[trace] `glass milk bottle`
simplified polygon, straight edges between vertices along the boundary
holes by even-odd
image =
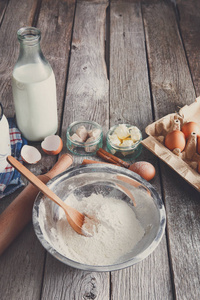
[[[40,48],[41,31],[36,28],[30,27],[18,29],[17,35],[20,45],[20,50],[19,57],[13,71],[12,78],[12,86],[17,125],[24,137],[30,141],[42,141],[46,136],[51,135],[56,133],[58,125],[57,116],[56,86],[54,73],[50,65],[44,57]]]

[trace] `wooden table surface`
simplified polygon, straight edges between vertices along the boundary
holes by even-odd
[[[64,143],[63,153],[67,153],[66,142],[66,131],[69,124],[76,120],[93,120],[102,125],[104,135],[112,125],[120,123],[131,123],[139,127],[146,138],[145,126],[169,113],[177,111],[186,104],[191,104],[200,93],[200,0],[148,0],[144,1],[102,0],[87,1],[81,0],[0,0],[0,65],[0,100],[4,107],[4,112],[7,117],[14,117],[14,110],[11,86],[11,74],[19,53],[19,45],[16,35],[17,29],[24,26],[34,26],[40,28],[42,33],[41,47],[45,56],[52,65],[56,77],[59,124],[59,131]],[[97,300],[160,299],[196,300],[200,299],[200,194],[169,167],[146,149],[142,153],[138,160],[146,160],[155,165],[157,174],[152,184],[158,192],[166,207],[167,221],[166,232],[160,244],[150,256],[136,265],[119,271],[101,273],[80,271],[66,266],[47,253],[36,237],[31,222],[0,258],[0,300],[72,299],[83,300]],[[36,165],[27,167],[37,175],[52,167],[58,158],[42,154],[42,160]],[[22,190],[19,190],[11,195],[0,200],[0,212],[4,210]],[[74,165],[80,164],[83,158],[74,157]],[[39,143],[37,147],[41,151]]]

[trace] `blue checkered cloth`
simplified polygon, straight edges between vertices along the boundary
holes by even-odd
[[[19,188],[24,185],[20,177],[21,177],[20,173],[16,170],[9,164],[8,164],[4,170],[4,172],[0,174],[0,199],[12,193]],[[13,118],[8,118],[9,128],[10,137],[11,149],[11,155],[15,157],[18,161],[22,162],[21,154],[21,149],[23,145],[27,144],[27,139],[23,138],[18,128],[17,128]]]

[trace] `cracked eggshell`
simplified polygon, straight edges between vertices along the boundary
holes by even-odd
[[[26,145],[24,145],[21,150],[21,156],[23,161],[29,164],[35,164],[41,159],[41,155],[37,148],[36,148],[32,146]]]
[[[60,153],[63,147],[63,143],[61,138],[57,135],[49,135],[51,136],[47,136],[41,144],[41,146],[44,152],[49,155],[56,155]]]

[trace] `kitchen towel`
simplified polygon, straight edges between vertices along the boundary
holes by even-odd
[[[24,184],[21,179],[21,174],[16,170],[9,164],[8,164],[6,168],[5,167],[4,172],[0,173],[0,199],[12,193],[19,188],[24,185]],[[20,132],[15,123],[14,118],[8,118],[11,149],[11,155],[15,157],[18,161],[22,162],[21,154],[21,148],[25,145],[27,144],[27,139],[23,138]]]

